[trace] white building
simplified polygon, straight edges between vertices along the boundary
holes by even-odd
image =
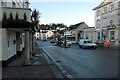
[[[42,40],[45,39],[49,38],[54,36],[54,32],[51,30],[40,30],[40,32],[36,32],[35,35],[36,39]]]
[[[119,36],[120,32],[120,0],[111,0],[113,1],[109,0],[103,0],[105,1],[101,2],[102,3],[93,9],[95,12],[95,24],[97,37],[97,41],[101,43],[106,43],[107,40],[110,40],[112,45],[114,46],[118,46],[120,43],[120,34]]]
[[[28,41],[26,41],[25,35],[29,38],[28,36],[30,36],[29,33],[30,35],[29,30],[29,26],[23,27],[24,26],[18,27],[14,25],[14,27],[12,26],[8,26],[6,27],[2,25],[1,27],[0,25],[0,56],[3,56],[1,57],[0,58],[0,62],[1,60],[4,64],[5,63],[13,57],[17,55],[18,54],[20,54],[22,50],[25,46],[24,42],[28,43]],[[9,18],[11,13],[12,13],[13,19],[15,19],[17,12],[18,14],[18,18],[20,19],[24,19],[24,14],[26,14],[27,20],[29,22],[31,22],[30,12],[31,10],[28,5],[28,3],[29,5],[28,0],[25,0],[24,2],[21,0],[0,0],[0,22],[2,21],[4,13],[6,13],[7,20]],[[27,48],[32,48],[31,44],[30,46],[29,44],[30,47]],[[29,55],[29,50],[27,54]],[[32,37],[29,40],[33,41],[31,39]],[[27,51],[26,47],[25,50]],[[28,46],[28,44],[25,45]]]

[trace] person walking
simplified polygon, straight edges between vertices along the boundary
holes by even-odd
[[[109,39],[106,43],[107,48],[111,47],[110,46],[110,41]]]

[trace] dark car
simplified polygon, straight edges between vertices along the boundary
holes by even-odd
[[[49,42],[52,43],[56,43],[56,40],[53,39]]]
[[[46,40],[48,39],[43,39],[44,42],[48,41]]]

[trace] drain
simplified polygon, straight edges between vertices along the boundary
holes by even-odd
[[[59,60],[55,61],[58,63],[61,63],[61,61]]]

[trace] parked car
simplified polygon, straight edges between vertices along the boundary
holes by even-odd
[[[57,40],[53,39],[49,42],[52,43],[56,43],[56,41]]]
[[[94,43],[86,39],[80,39],[79,44],[80,48],[92,48],[96,49],[97,47],[98,46]]]
[[[72,42],[68,40],[66,40],[66,46],[68,47],[72,46]],[[63,41],[63,45],[65,45],[65,41]]]
[[[43,39],[43,42],[46,42],[47,40],[48,39]]]

